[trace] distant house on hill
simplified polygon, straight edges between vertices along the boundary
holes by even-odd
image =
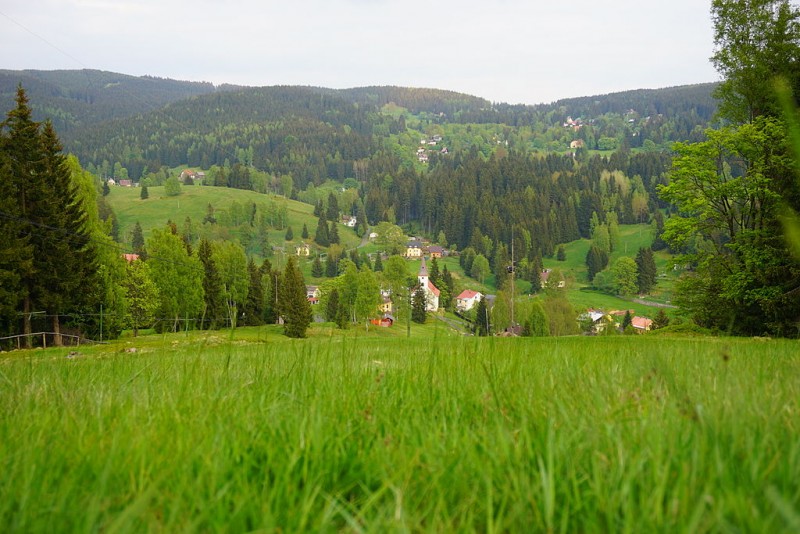
[[[561,277],[557,282],[554,280],[550,280],[553,269],[544,269],[541,273],[540,278],[542,287],[554,287],[550,284],[556,284],[555,288],[556,287],[560,288],[564,288],[566,284],[565,280]]]
[[[406,247],[405,257],[410,258],[418,258],[422,257],[422,252],[423,246],[420,241],[415,240],[409,242]]]
[[[303,243],[295,247],[295,251],[297,256],[309,256],[311,251],[310,247],[307,243]]]
[[[483,297],[483,294],[477,291],[469,290],[463,290],[456,298],[456,309],[462,312],[470,311]]]
[[[646,332],[652,329],[653,320],[646,317],[634,316],[631,321],[631,324],[636,331],[642,332]]]
[[[122,258],[126,260],[126,262],[131,263],[136,260],[137,260],[141,257],[137,254],[122,254]]]
[[[443,249],[441,246],[433,245],[428,248],[428,253],[431,258],[441,258],[443,255]]]

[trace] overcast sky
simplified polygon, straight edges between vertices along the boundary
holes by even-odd
[[[248,85],[310,85],[337,88],[388,85],[447,89],[483,97],[495,102],[536,104],[568,97],[596,95],[625,90],[709,82],[720,79],[709,62],[713,47],[709,0],[437,0],[430,2],[381,0],[0,0],[0,69],[99,69],[134,75],[151,75],[176,79]]]

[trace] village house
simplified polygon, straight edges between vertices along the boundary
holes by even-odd
[[[646,317],[634,316],[632,319],[631,324],[637,332],[646,332],[651,330],[653,322],[653,320]]]
[[[310,285],[306,286],[307,299],[311,305],[319,304],[320,299],[321,295],[321,292],[318,286]]]
[[[353,216],[342,216],[342,224],[343,224],[348,227],[353,228],[357,225],[357,217]]]
[[[380,318],[370,319],[370,323],[377,326],[386,327],[391,327],[396,319],[390,314],[386,314]]]
[[[193,183],[198,184],[202,182],[205,176],[205,173],[201,171],[195,171],[191,169],[185,169],[180,173],[179,179],[182,183],[186,183],[187,179],[191,179]]]
[[[426,311],[436,312],[439,308],[439,301],[440,291],[429,279],[429,275],[424,256],[422,260],[418,276],[418,286],[413,290],[414,294],[418,288],[421,287],[425,295],[426,303]]]
[[[294,248],[297,256],[309,256],[311,252],[310,246],[306,243],[302,243]]]
[[[139,259],[141,257],[137,254],[121,254],[122,258],[126,260],[126,262],[131,263],[134,261]]]
[[[408,242],[406,249],[405,255],[407,258],[414,259],[422,257],[423,244],[419,241],[416,240]]]
[[[443,254],[443,249],[441,246],[433,245],[429,247],[428,248],[428,253],[431,258],[442,258]]]
[[[483,294],[477,291],[467,289],[461,292],[456,298],[456,308],[458,311],[465,312],[471,310],[483,298]]]
[[[552,269],[544,269],[540,275],[541,284],[543,288],[554,287],[550,285],[556,282],[550,280],[550,276],[552,272]],[[566,285],[566,283],[562,276],[556,283],[556,287],[560,288],[564,288]]]

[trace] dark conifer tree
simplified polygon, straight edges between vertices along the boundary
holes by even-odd
[[[314,240],[319,245],[323,247],[327,247],[331,244],[329,236],[328,226],[326,221],[325,221],[324,217],[319,217],[318,223]]]
[[[638,271],[637,281],[638,291],[641,294],[647,294],[655,287],[657,279],[657,270],[652,249],[648,247],[641,247],[638,252],[635,260],[637,265]]]
[[[32,247],[29,243],[30,239],[30,234],[24,226],[23,221],[19,219],[19,207],[16,201],[19,196],[16,190],[17,180],[2,178],[11,176],[11,165],[10,158],[5,151],[2,138],[0,138],[0,215],[0,250],[0,335],[13,333],[12,325],[16,322],[16,314],[24,289],[21,283],[23,274],[32,268]]]
[[[338,222],[340,210],[339,209],[338,200],[335,194],[331,192],[328,197],[328,204],[326,212],[326,218],[334,223]]]
[[[34,310],[33,290],[37,280],[37,273],[33,258],[38,251],[40,244],[35,241],[31,225],[47,224],[39,217],[37,202],[47,198],[41,178],[41,145],[39,137],[39,124],[33,121],[27,97],[23,89],[19,85],[16,97],[16,108],[10,111],[3,125],[9,132],[3,139],[3,148],[8,156],[8,189],[16,194],[14,214],[21,225],[16,238],[20,239],[27,234],[26,240],[29,246],[20,249],[20,256],[16,263],[19,286],[18,298],[22,305],[23,334],[31,334],[31,314]],[[24,337],[24,347],[31,347],[31,337]]]
[[[475,331],[476,335],[483,337],[490,335],[491,331],[491,325],[489,311],[484,298],[481,299],[476,306]]]
[[[294,256],[289,256],[281,281],[279,289],[279,306],[284,322],[284,335],[293,338],[301,338],[306,337],[306,332],[312,320],[312,311],[308,301],[305,283]]]
[[[137,221],[133,229],[131,236],[132,241],[131,244],[133,253],[141,256],[144,252],[145,241],[142,228],[139,222]]]
[[[248,262],[249,287],[247,297],[242,310],[244,316],[243,324],[247,326],[258,326],[264,324],[264,293],[261,275],[261,271],[256,265],[252,258]]]
[[[373,268],[374,273],[375,272],[382,272],[383,270],[383,266],[381,257],[381,253],[377,253]]]
[[[331,254],[327,254],[325,262],[325,276],[329,278],[333,278],[337,276],[338,272],[338,262]]]
[[[315,256],[314,260],[312,262],[311,273],[314,278],[318,278],[322,277],[325,273],[324,268],[320,260],[319,256]]]
[[[425,292],[421,285],[416,290],[413,295],[412,301],[411,318],[415,323],[424,324],[427,316],[426,309],[427,304]]]
[[[340,240],[338,232],[338,224],[335,220],[330,223],[329,234],[329,240],[330,244],[339,244]]]
[[[557,253],[556,257],[557,261],[566,261],[566,254],[565,249],[563,245],[559,245],[557,249]]]
[[[203,280],[204,300],[204,313],[203,328],[216,329],[221,322],[225,317],[225,306],[222,280],[212,256],[212,248],[210,242],[206,239],[202,239],[198,248],[198,258],[203,266],[204,272]]]
[[[304,240],[309,238],[309,234],[308,229],[306,223],[304,223],[303,226],[301,236]]]
[[[285,234],[285,238],[283,238],[287,241],[291,241],[294,239],[292,227],[290,226],[289,225]]]
[[[43,307],[50,317],[55,346],[61,346],[60,317],[72,308],[81,304],[86,292],[77,290],[85,284],[99,283],[95,278],[98,268],[96,252],[91,244],[88,217],[79,198],[77,189],[73,182],[72,173],[62,152],[62,147],[49,120],[45,125],[41,134],[42,156],[42,176],[46,198],[39,199],[38,218],[47,228],[34,232],[34,267],[38,272],[34,294],[39,307]]]
[[[141,200],[145,200],[149,198],[149,193],[147,185],[142,185],[140,189],[140,198]]]

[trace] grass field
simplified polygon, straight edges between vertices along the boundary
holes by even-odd
[[[113,187],[107,198],[117,217],[120,227],[120,238],[125,243],[130,243],[130,234],[137,220],[142,227],[145,237],[149,237],[151,228],[161,228],[171,219],[181,229],[186,217],[190,217],[195,225],[201,226],[210,203],[216,210],[224,211],[235,201],[242,205],[254,202],[259,206],[270,200],[283,201],[287,203],[288,226],[292,226],[294,237],[293,243],[298,244],[302,241],[301,234],[304,223],[312,237],[306,242],[311,243],[319,219],[313,215],[314,207],[305,203],[250,191],[221,187],[199,186],[182,186],[180,195],[172,197],[166,196],[163,186],[148,187],[149,198],[143,201],[139,197],[141,192],[139,188]],[[340,224],[339,233],[344,248],[355,247],[360,241],[353,230]],[[291,248],[290,253],[295,252],[284,240],[286,229],[270,231],[269,237],[272,244]]]
[[[337,331],[318,326],[308,340],[287,340],[276,327],[149,337],[84,348],[70,359],[66,348],[0,354],[0,524],[6,532],[78,531],[139,532],[149,531],[510,532],[797,532],[800,528],[800,355],[797,342],[714,338],[689,339],[648,336],[597,338],[486,339],[451,337],[435,323],[413,331],[410,339],[380,331]]]

